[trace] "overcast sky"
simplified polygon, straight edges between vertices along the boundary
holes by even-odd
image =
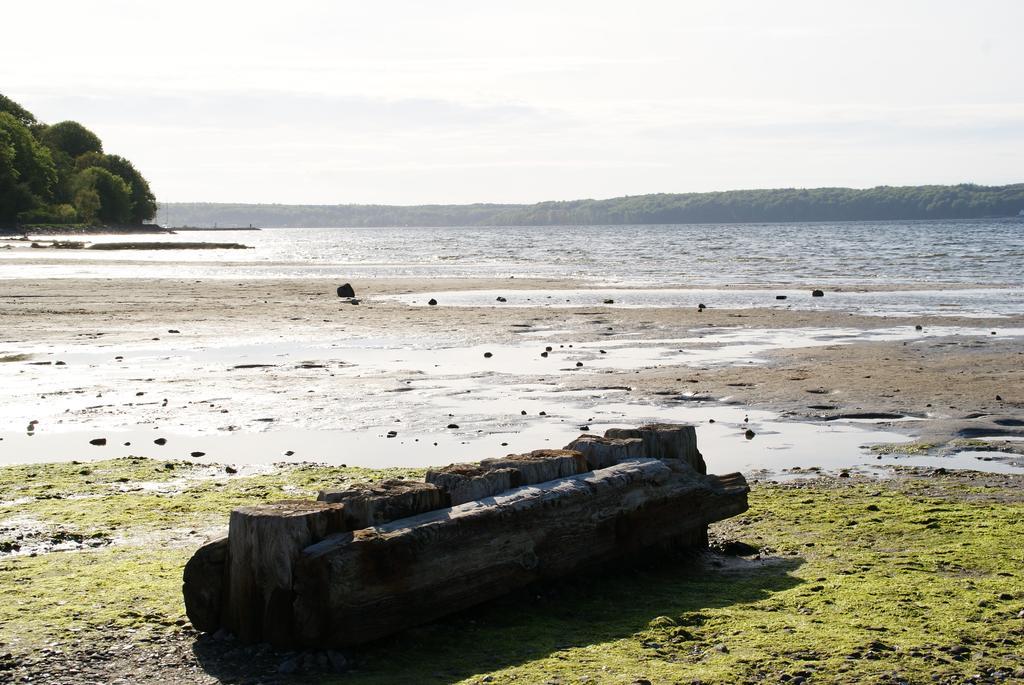
[[[97,132],[109,151],[134,160],[161,200],[306,203],[415,203],[514,202],[740,188],[973,182],[995,184],[1024,181],[1024,1],[815,1],[515,2],[182,1],[160,2],[5,2],[0,33],[0,90],[48,122],[74,118]]]

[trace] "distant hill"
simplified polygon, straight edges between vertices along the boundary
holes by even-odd
[[[551,201],[528,205],[496,204],[394,206],[382,205],[303,205],[195,203],[161,203],[157,218],[164,225],[195,226],[331,227],[362,226],[468,226],[731,223],[991,218],[1018,216],[1024,209],[1024,184],[993,186],[965,184],[950,186],[882,186],[869,189],[832,188],[741,190],[701,193],[639,195],[600,200]]]

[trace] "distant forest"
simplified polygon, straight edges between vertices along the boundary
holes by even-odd
[[[91,226],[136,226],[153,217],[157,208],[156,200],[146,180],[130,161],[117,155],[105,154],[100,137],[76,121],[64,121],[48,125],[38,121],[33,114],[6,96],[0,94],[0,229],[29,225]]]
[[[1024,184],[993,186],[963,184],[952,186],[879,187],[868,189],[833,188],[742,190],[702,193],[637,195],[601,200],[552,201],[529,205],[499,204],[395,206],[379,205],[292,205],[270,204],[162,203],[157,218],[163,225],[180,226],[345,227],[422,226],[471,226],[732,223],[992,218],[1017,216],[1024,212]]]

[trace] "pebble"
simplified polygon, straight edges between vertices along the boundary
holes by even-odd
[[[430,306],[436,306],[438,303],[436,299],[431,298],[428,302],[427,304]]]
[[[823,291],[819,289],[814,289],[816,290],[812,290],[812,297],[821,297],[825,296]]]
[[[459,429],[459,427],[458,425],[454,423],[451,423],[447,425],[448,430],[449,429]]]
[[[165,445],[167,443],[167,439],[165,438],[158,438],[154,440],[154,444],[161,446]]]
[[[576,362],[576,368],[584,366],[582,362]]]
[[[492,358],[493,356],[494,355],[490,352],[485,352],[483,356],[485,357],[483,358]]]
[[[398,432],[394,430],[390,430],[386,435],[387,438],[393,438],[397,437]]]
[[[180,332],[180,331],[176,329],[170,329],[169,328],[168,333],[175,334],[181,333]]]
[[[205,452],[199,451],[194,451],[189,454],[193,457],[197,458],[205,456]]]
[[[786,300],[788,296],[784,295],[776,295],[775,298],[777,300]]]
[[[505,297],[499,296],[496,299],[497,302],[503,302],[501,303],[507,302],[507,299]]]
[[[744,434],[745,438],[749,440],[753,439],[756,435],[756,434],[753,430],[749,429],[747,429]]]
[[[103,446],[107,444],[106,438],[96,438],[89,441],[90,444],[96,446]]]

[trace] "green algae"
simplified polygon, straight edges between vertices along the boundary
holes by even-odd
[[[919,455],[926,454],[936,448],[936,444],[920,442],[910,442],[908,443],[884,443],[872,445],[868,448],[872,453],[883,455]]]
[[[334,678],[338,683],[456,682],[535,683],[630,683],[642,677],[654,683],[778,681],[786,676],[820,682],[926,681],[936,674],[958,680],[973,674],[1024,667],[1024,564],[1024,496],[1021,479],[973,481],[957,476],[903,477],[883,482],[851,479],[755,485],[749,513],[713,526],[716,537],[741,540],[763,550],[760,559],[678,559],[583,572],[571,579],[525,590],[434,624],[413,629],[356,652],[356,671]],[[167,530],[223,524],[232,505],[309,495],[322,486],[418,473],[314,466],[279,466],[267,474],[189,481],[171,493],[116,489],[143,480],[169,483],[182,476],[149,459],[0,469],[1,499],[45,497],[0,510],[0,519],[25,511],[37,519],[87,530],[98,526],[125,542],[92,551],[0,557],[0,640],[5,650],[22,653],[65,640],[120,630],[140,641],[151,633],[188,631],[180,596],[181,568],[201,539],[187,536],[183,544],[160,544]],[[45,498],[54,492],[90,495],[81,499]]]

